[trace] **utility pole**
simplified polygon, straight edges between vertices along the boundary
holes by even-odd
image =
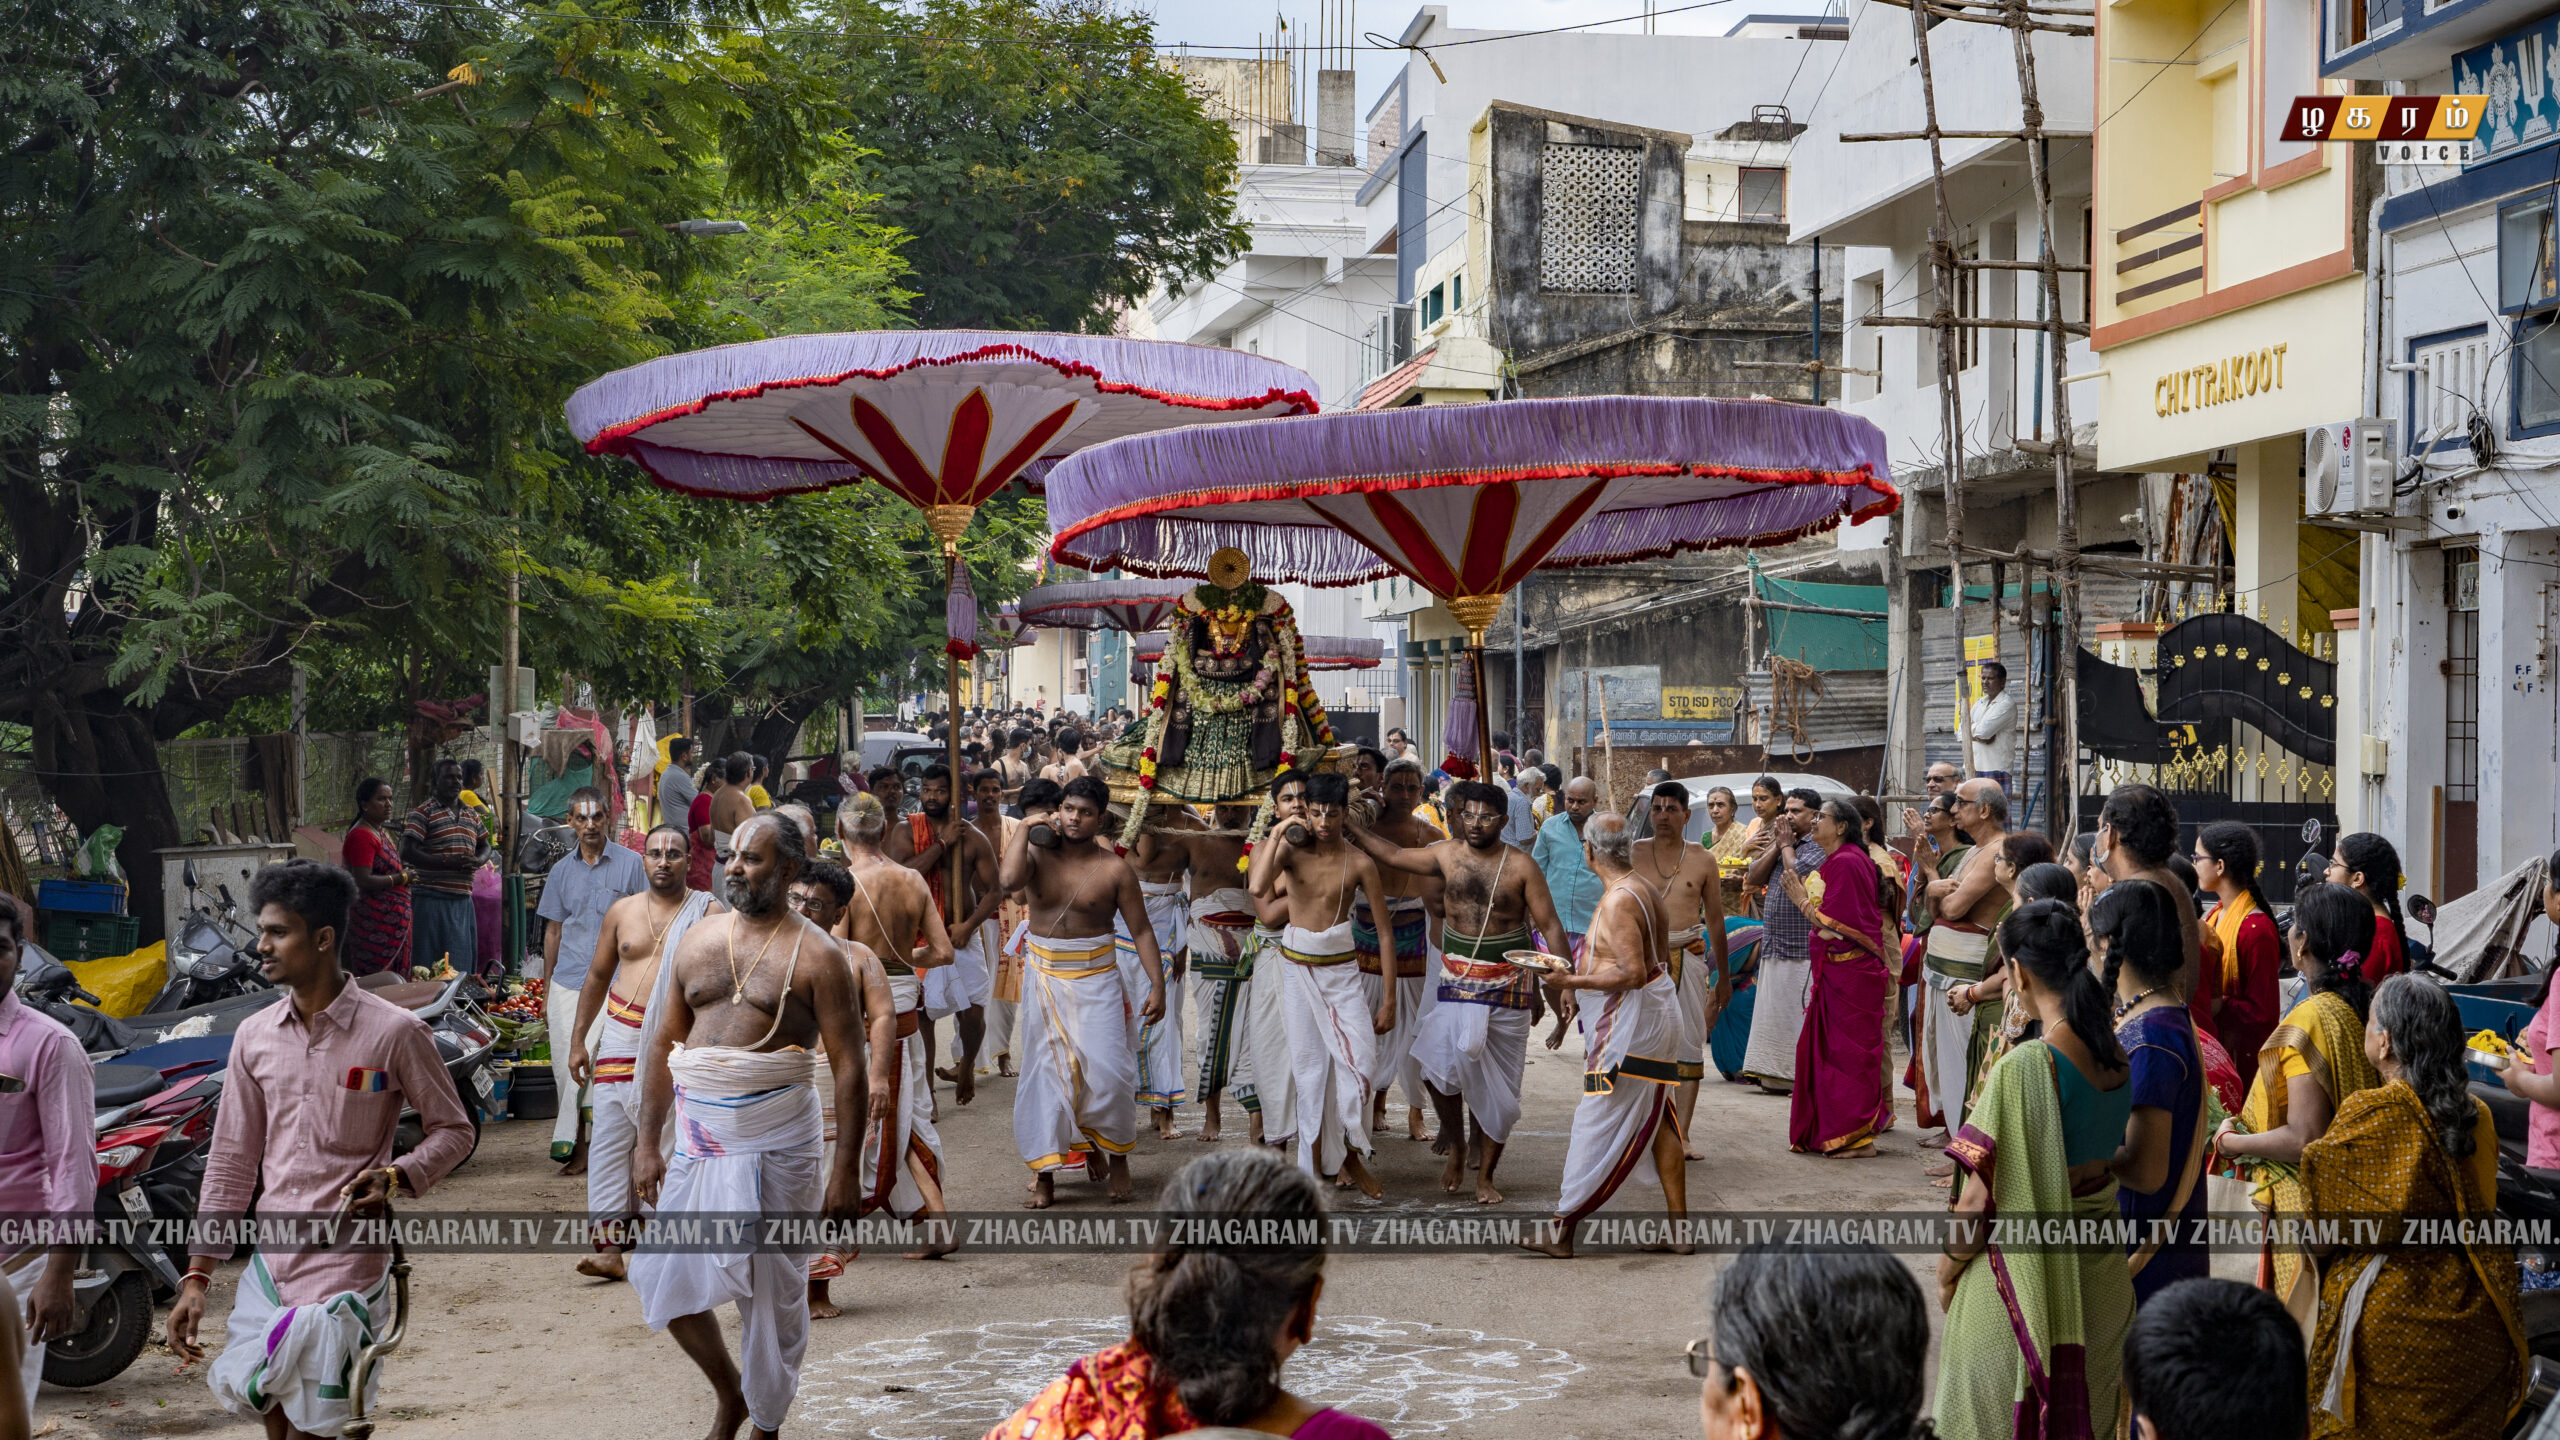
[[[1926,127],[1922,131],[1842,135],[1843,143],[1923,139],[1929,143],[1936,217],[1930,240],[1936,302],[1927,317],[1863,316],[1873,324],[1928,327],[1936,333],[1944,445],[1943,494],[1946,511],[1946,545],[1954,595],[1959,680],[1956,711],[1961,773],[1971,774],[1972,746],[1964,686],[1962,436],[1957,334],[1964,327],[2042,331],[2054,402],[2055,434],[2056,538],[2053,573],[2061,610],[2057,651],[2062,696],[2047,745],[2060,748],[2063,795],[2054,798],[2052,812],[2064,837],[2076,833],[2078,795],[2076,706],[2080,555],[2072,428],[2065,385],[2068,336],[2088,334],[2089,326],[2063,318],[2059,277],[2068,270],[2095,279],[2089,264],[2063,265],[2056,251],[2051,184],[2032,38],[2037,31],[2094,38],[2094,10],[2028,0],[1881,0],[1910,10]],[[1947,193],[1942,141],[1951,138],[2023,141],[2039,217],[2038,258],[2030,263],[1961,257]],[[2012,35],[2021,105],[2020,127],[2013,131],[1944,130],[1938,122],[1929,39],[1931,23],[1941,19],[2000,26]],[[1956,287],[1985,271],[2035,271],[2041,281],[2041,318],[2033,322],[1957,314]],[[1996,637],[2002,575],[1996,565],[1992,601]]]

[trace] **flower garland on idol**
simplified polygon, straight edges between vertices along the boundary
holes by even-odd
[[[1171,717],[1172,699],[1177,687],[1199,713],[1221,716],[1249,712],[1277,694],[1282,707],[1282,750],[1277,758],[1278,769],[1292,768],[1299,751],[1311,746],[1329,748],[1334,742],[1329,720],[1305,671],[1301,638],[1289,602],[1257,584],[1226,592],[1206,585],[1176,604],[1176,622],[1169,626],[1164,669],[1152,683],[1144,738],[1137,765],[1138,792],[1120,836],[1121,851],[1135,844],[1143,829],[1157,783],[1159,751]],[[1221,694],[1196,673],[1189,618],[1207,618],[1214,628],[1238,633],[1258,617],[1271,621],[1278,645],[1250,680],[1230,694]],[[1273,800],[1266,788],[1249,831],[1239,872],[1248,867],[1253,848],[1267,829]]]

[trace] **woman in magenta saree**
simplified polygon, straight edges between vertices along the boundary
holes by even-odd
[[[1813,922],[1810,950],[1812,971],[1796,1057],[1796,1082],[1791,1101],[1790,1148],[1840,1159],[1872,1156],[1875,1136],[1891,1112],[1892,1097],[1886,1083],[1884,1017],[1895,974],[1887,965],[1886,917],[1881,901],[1881,875],[1867,852],[1860,813],[1845,801],[1825,801],[1814,823],[1813,835],[1827,857],[1816,873],[1821,893],[1790,872],[1783,876],[1790,896]]]

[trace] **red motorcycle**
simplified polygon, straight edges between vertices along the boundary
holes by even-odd
[[[151,1338],[155,1298],[175,1294],[186,1260],[182,1229],[195,1213],[224,1078],[216,1074],[182,1081],[143,1098],[100,1111],[97,1119],[98,1183],[95,1216],[107,1229],[84,1253],[73,1285],[78,1328],[47,1345],[44,1379],[67,1389],[99,1385],[128,1369]]]

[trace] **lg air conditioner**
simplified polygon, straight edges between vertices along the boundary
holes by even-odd
[[[2370,417],[2322,425],[2306,432],[2304,470],[2305,512],[2308,517],[2339,517],[2391,513],[2397,456],[2397,421]]]

